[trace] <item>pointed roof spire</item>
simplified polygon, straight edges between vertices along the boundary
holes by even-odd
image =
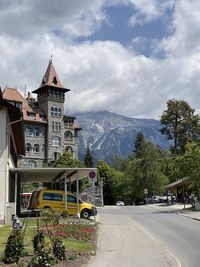
[[[38,93],[38,90],[40,90],[40,88],[42,88],[46,86],[49,86],[54,87],[59,89],[63,89],[66,92],[71,90],[66,88],[65,88],[60,81],[54,67],[52,62],[52,58],[53,56],[51,55],[48,66],[44,75],[41,83],[38,89],[34,90],[32,93]]]

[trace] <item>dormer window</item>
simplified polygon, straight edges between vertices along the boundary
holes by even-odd
[[[58,82],[55,76],[54,77],[52,83],[55,85],[57,85]]]
[[[36,115],[36,113],[34,112],[28,112],[27,110],[27,115],[30,117],[34,118]]]
[[[44,75],[42,82],[43,86],[46,82],[46,77]]]

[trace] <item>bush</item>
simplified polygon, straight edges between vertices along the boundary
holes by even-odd
[[[48,267],[53,266],[56,262],[51,250],[52,249],[45,249],[45,248],[41,246],[38,251],[35,255],[31,260],[28,266],[29,267]]]
[[[40,216],[43,217],[43,221],[47,227],[47,225],[55,224],[58,224],[59,222],[59,218],[60,220],[61,213],[52,209],[48,208],[45,208],[47,209],[43,209],[40,213]]]
[[[5,249],[4,253],[4,257],[3,259],[4,263],[17,263],[22,255],[23,255],[24,250],[23,237],[24,237],[21,230],[13,230],[8,238]]]
[[[54,256],[59,260],[62,261],[66,260],[65,253],[65,248],[63,244],[61,239],[58,237],[54,237],[52,241],[53,251]]]
[[[64,219],[68,217],[68,211],[66,210],[64,210],[61,215]]]
[[[41,244],[44,243],[44,234],[40,232],[39,232],[34,236],[33,241],[34,253],[37,253]]]

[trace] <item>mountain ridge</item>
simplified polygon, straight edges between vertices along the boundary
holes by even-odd
[[[145,139],[150,140],[164,149],[168,149],[170,146],[170,142],[161,134],[159,130],[161,126],[159,121],[154,119],[138,118],[132,118],[122,115],[107,111],[97,111],[93,112],[77,113],[72,115],[76,117],[76,120],[82,129],[79,133],[79,158],[83,161],[87,146],[89,146],[92,151],[92,154],[95,162],[102,159],[109,163],[113,160],[114,156],[117,155],[125,157],[131,154],[134,148],[134,144],[136,136],[138,132],[143,132]]]

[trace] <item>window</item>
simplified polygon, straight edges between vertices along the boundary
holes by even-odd
[[[31,128],[26,128],[26,136],[32,136],[32,132]]]
[[[60,146],[60,137],[58,136],[53,136],[52,139],[52,145],[56,147]]]
[[[58,152],[54,152],[53,155],[53,159],[56,160],[60,158],[61,154]]]
[[[55,76],[54,77],[52,83],[56,85],[57,85],[58,82]]]
[[[57,107],[51,107],[51,116],[54,117],[61,117],[61,112],[62,112],[61,108]]]
[[[58,108],[57,115],[59,117],[61,117],[61,108]]]
[[[36,161],[29,161],[28,165],[30,169],[31,168],[36,168],[37,166],[37,165]]]
[[[35,128],[33,132],[34,136],[37,136],[37,138],[40,134],[40,132],[38,128]]]
[[[54,109],[55,108],[51,107],[51,116],[54,116]]]
[[[61,128],[61,123],[59,122],[52,122],[52,130],[55,131],[60,132]]]
[[[31,150],[32,148],[30,143],[27,143],[26,146],[26,152],[31,152]]]
[[[63,197],[64,196],[60,193],[54,193],[44,192],[43,195],[43,200],[59,201],[62,201]]]
[[[20,109],[22,108],[22,103],[20,102],[15,102],[15,106]]]
[[[76,203],[77,203],[77,198],[75,196],[71,195],[67,195],[67,202]]]
[[[65,149],[68,153],[73,154],[73,150],[71,146],[67,146]]]
[[[35,112],[28,112],[27,110],[27,115],[30,117],[35,118],[36,115]]]
[[[38,144],[34,144],[33,150],[35,153],[39,153],[39,145]]]
[[[64,138],[65,136],[65,139],[70,140],[73,138],[71,131],[66,131],[65,134]]]

